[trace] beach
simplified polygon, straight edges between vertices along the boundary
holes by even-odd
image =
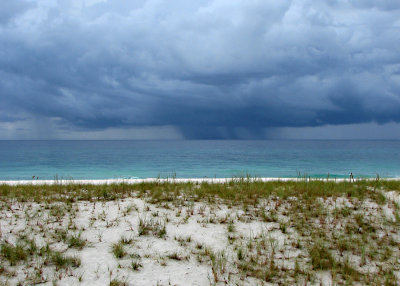
[[[300,182],[305,180],[314,181],[341,182],[350,182],[350,178],[324,178],[302,177],[292,178],[254,177],[242,178],[244,177],[238,177],[236,178],[154,178],[136,179],[112,178],[108,179],[88,180],[59,179],[51,180],[0,180],[0,184],[13,186],[20,185],[56,185],[81,184],[98,185],[121,184],[131,184],[154,183],[195,183],[199,184],[203,183],[216,184],[222,184],[244,180],[252,182]],[[362,180],[363,181],[374,181],[378,178],[353,178],[352,181]],[[399,181],[400,178],[379,178],[379,180]]]
[[[0,283],[7,285],[30,284],[51,285],[272,285],[285,284],[330,285],[351,282],[361,285],[368,283],[394,285],[400,281],[399,247],[400,243],[399,223],[400,185],[396,180],[346,182],[342,181],[255,179],[195,179],[114,181],[45,182],[34,181],[4,184],[0,186],[1,209],[0,214],[1,230],[0,234],[1,254]]]

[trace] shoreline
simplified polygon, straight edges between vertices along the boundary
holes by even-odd
[[[293,181],[293,182],[306,180],[311,181],[322,181],[341,182],[350,181],[350,178],[312,178],[314,177],[306,178],[283,178],[266,177],[262,178],[156,178],[134,179],[99,179],[77,180],[69,179],[37,180],[0,180],[0,185],[8,185],[12,186],[21,185],[51,185],[62,184],[64,185],[73,184],[107,185],[112,184],[130,184],[153,183],[159,182],[160,183],[207,183],[220,184],[239,181],[243,180],[253,182],[272,182],[276,181],[289,182]],[[379,178],[379,180],[390,181],[399,181],[400,177],[396,177],[392,178]],[[355,178],[352,180],[357,181],[361,180],[370,181],[376,180],[376,178]]]

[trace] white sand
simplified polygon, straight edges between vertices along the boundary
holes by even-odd
[[[0,211],[0,241],[15,244],[20,234],[26,234],[41,246],[50,241],[53,250],[62,251],[67,255],[80,257],[82,263],[79,268],[56,272],[53,266],[45,266],[43,270],[44,285],[51,285],[57,279],[57,285],[108,285],[112,279],[124,280],[130,285],[214,285],[214,275],[209,257],[199,254],[198,244],[217,253],[223,251],[228,258],[225,270],[219,274],[217,285],[224,285],[226,280],[232,285],[271,285],[251,277],[240,277],[236,266],[230,262],[237,254],[236,248],[245,243],[264,239],[269,244],[268,251],[274,250],[275,263],[282,268],[294,270],[296,260],[309,256],[306,249],[299,249],[293,246],[300,236],[295,229],[290,227],[283,233],[279,225],[289,220],[285,204],[281,204],[277,222],[266,222],[250,217],[242,207],[228,206],[224,204],[200,202],[185,202],[178,208],[167,208],[146,202],[143,198],[133,196],[129,198],[97,203],[84,201],[73,203],[76,212],[70,212],[58,222],[48,215],[51,205],[14,201]],[[157,181],[166,182],[200,182],[223,183],[233,179],[156,179],[113,180],[45,181],[6,181],[0,182],[12,185],[23,184],[35,184],[74,183],[87,184],[136,183]],[[82,250],[70,248],[63,242],[56,243],[51,235],[59,229],[66,229],[73,234],[81,233],[82,238],[88,242]],[[376,218],[382,212],[391,221],[395,220],[392,205],[386,204],[381,208],[376,203],[366,200],[362,205],[362,211],[367,217]],[[139,235],[139,219],[151,221],[160,221],[166,224],[166,236],[161,238],[154,234],[146,235]],[[320,199],[325,208],[331,210],[353,206],[352,201],[344,197]],[[9,285],[15,285],[26,278],[28,273],[32,272],[34,267],[21,264],[16,267],[16,275],[8,278]],[[127,254],[121,259],[115,258],[111,250],[112,245],[123,237],[132,238],[132,242],[123,246]],[[316,272],[316,284],[332,285],[332,278],[329,271]],[[276,203],[272,198],[259,203],[267,211],[276,207]],[[373,273],[378,271],[377,265],[369,263],[357,270]],[[399,202],[399,196],[397,192],[384,193],[390,201]],[[141,265],[138,270],[132,270],[131,261],[139,261]],[[292,179],[263,178],[258,180],[269,181],[278,180],[287,181]],[[235,230],[231,233],[228,228],[228,220],[233,222]],[[360,258],[349,256],[358,266]],[[181,260],[171,258],[175,253]],[[236,238],[233,243],[229,241],[230,237]],[[395,275],[400,276],[400,272],[396,270]],[[73,228],[69,228],[69,223],[73,223]],[[396,242],[400,238],[394,235]],[[6,282],[2,276],[0,282]]]
[[[146,178],[144,179],[112,179],[90,180],[75,180],[71,179],[49,180],[0,180],[0,184],[13,185],[42,185],[65,184],[92,184],[96,185],[107,184],[117,184],[121,183],[130,184],[135,184],[157,182],[163,183],[167,182],[178,183],[185,183],[189,182],[196,183],[225,183],[233,181],[237,181],[241,178]],[[280,178],[266,177],[264,178],[250,178],[249,181],[260,181],[264,182],[275,181],[301,181],[305,178]],[[318,181],[333,181],[338,182],[349,181],[349,178],[339,178],[335,179],[331,178],[330,179],[322,178],[307,178],[307,180]],[[400,180],[400,178],[382,178],[379,180]],[[375,180],[375,178],[368,178],[365,180]]]
[[[82,250],[70,249],[63,243],[57,244],[52,243],[52,248],[61,251],[66,251],[65,255],[78,255],[81,259],[82,264],[78,269],[63,273],[58,277],[53,277],[55,270],[51,267],[45,268],[43,277],[48,281],[44,285],[50,285],[54,279],[58,280],[57,285],[108,285],[112,279],[127,281],[129,285],[214,285],[214,278],[209,262],[199,262],[197,256],[198,250],[196,245],[202,245],[203,249],[208,248],[217,253],[223,250],[228,256],[236,255],[232,245],[228,241],[227,223],[218,223],[226,217],[237,218],[243,211],[236,209],[219,208],[218,206],[208,206],[203,203],[197,203],[189,207],[183,207],[178,218],[177,210],[160,208],[146,203],[141,199],[130,198],[128,199],[99,203],[81,202],[77,203],[78,210],[73,221],[77,229],[75,233],[81,232],[82,238],[86,240],[87,244]],[[1,214],[0,226],[2,231],[1,240],[16,244],[17,236],[27,228],[37,228],[36,224],[41,221],[38,217],[27,222],[25,216],[30,213],[37,215],[36,211],[44,207],[41,205],[30,203],[16,203],[10,210]],[[242,237],[246,239],[266,234],[276,242],[276,249],[285,249],[284,240],[289,238],[279,230],[279,223],[245,222],[236,221],[234,237]],[[155,235],[138,235],[139,218],[164,221],[168,218],[166,226],[167,233],[164,238],[160,238]],[[118,242],[122,237],[132,238],[133,242],[123,247],[128,254],[121,259],[116,259],[111,252],[112,244]],[[49,234],[61,226],[57,221],[44,226],[48,234],[37,231],[33,236],[39,244],[49,240]],[[10,285],[16,285],[18,281],[24,280],[26,271],[30,271],[21,266],[17,276],[9,279]],[[229,274],[234,269],[228,263],[226,272],[221,275],[218,285],[223,285]],[[137,272],[132,270],[131,263],[136,255],[140,256],[141,266]],[[253,285],[253,277],[242,280],[231,278],[231,282],[236,281],[242,285]],[[281,261],[287,260],[291,257],[297,257],[300,253],[282,253]],[[182,260],[174,260],[167,256],[178,253]],[[64,229],[68,223],[68,219],[64,218],[61,225]],[[129,206],[135,206],[131,212],[125,213]],[[288,263],[288,267],[294,267],[294,263]],[[82,275],[82,284],[77,281]],[[193,213],[185,220],[189,212]]]

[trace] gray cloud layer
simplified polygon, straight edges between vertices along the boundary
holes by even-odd
[[[311,127],[343,124],[400,122],[400,2],[396,0],[372,1],[331,0],[321,1],[273,1],[257,0],[165,1],[155,0],[127,1],[123,0],[95,1],[50,0],[28,1],[2,0],[0,5],[0,122],[10,123],[37,118],[51,119],[60,130],[102,130],[108,128],[139,128],[153,126],[174,126],[187,138],[233,138],[266,136],[264,129],[286,127]]]

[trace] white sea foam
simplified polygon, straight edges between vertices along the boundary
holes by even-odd
[[[156,182],[165,183],[169,182],[172,183],[185,183],[189,182],[196,183],[226,183],[234,181],[247,180],[252,181],[250,182],[257,181],[267,182],[272,181],[305,181],[303,180],[312,181],[331,181],[338,182],[349,181],[349,178],[332,178],[328,179],[318,178],[277,178],[268,177],[264,178],[251,178],[247,179],[237,178],[156,178],[134,179],[112,179],[90,180],[73,180],[69,179],[51,180],[18,180],[0,181],[0,184],[13,185],[44,185],[67,184],[91,184],[95,185],[110,184],[118,184],[122,183],[129,184],[135,184]],[[400,180],[400,178],[382,178],[379,180]],[[366,180],[377,180],[374,178],[367,178]]]

